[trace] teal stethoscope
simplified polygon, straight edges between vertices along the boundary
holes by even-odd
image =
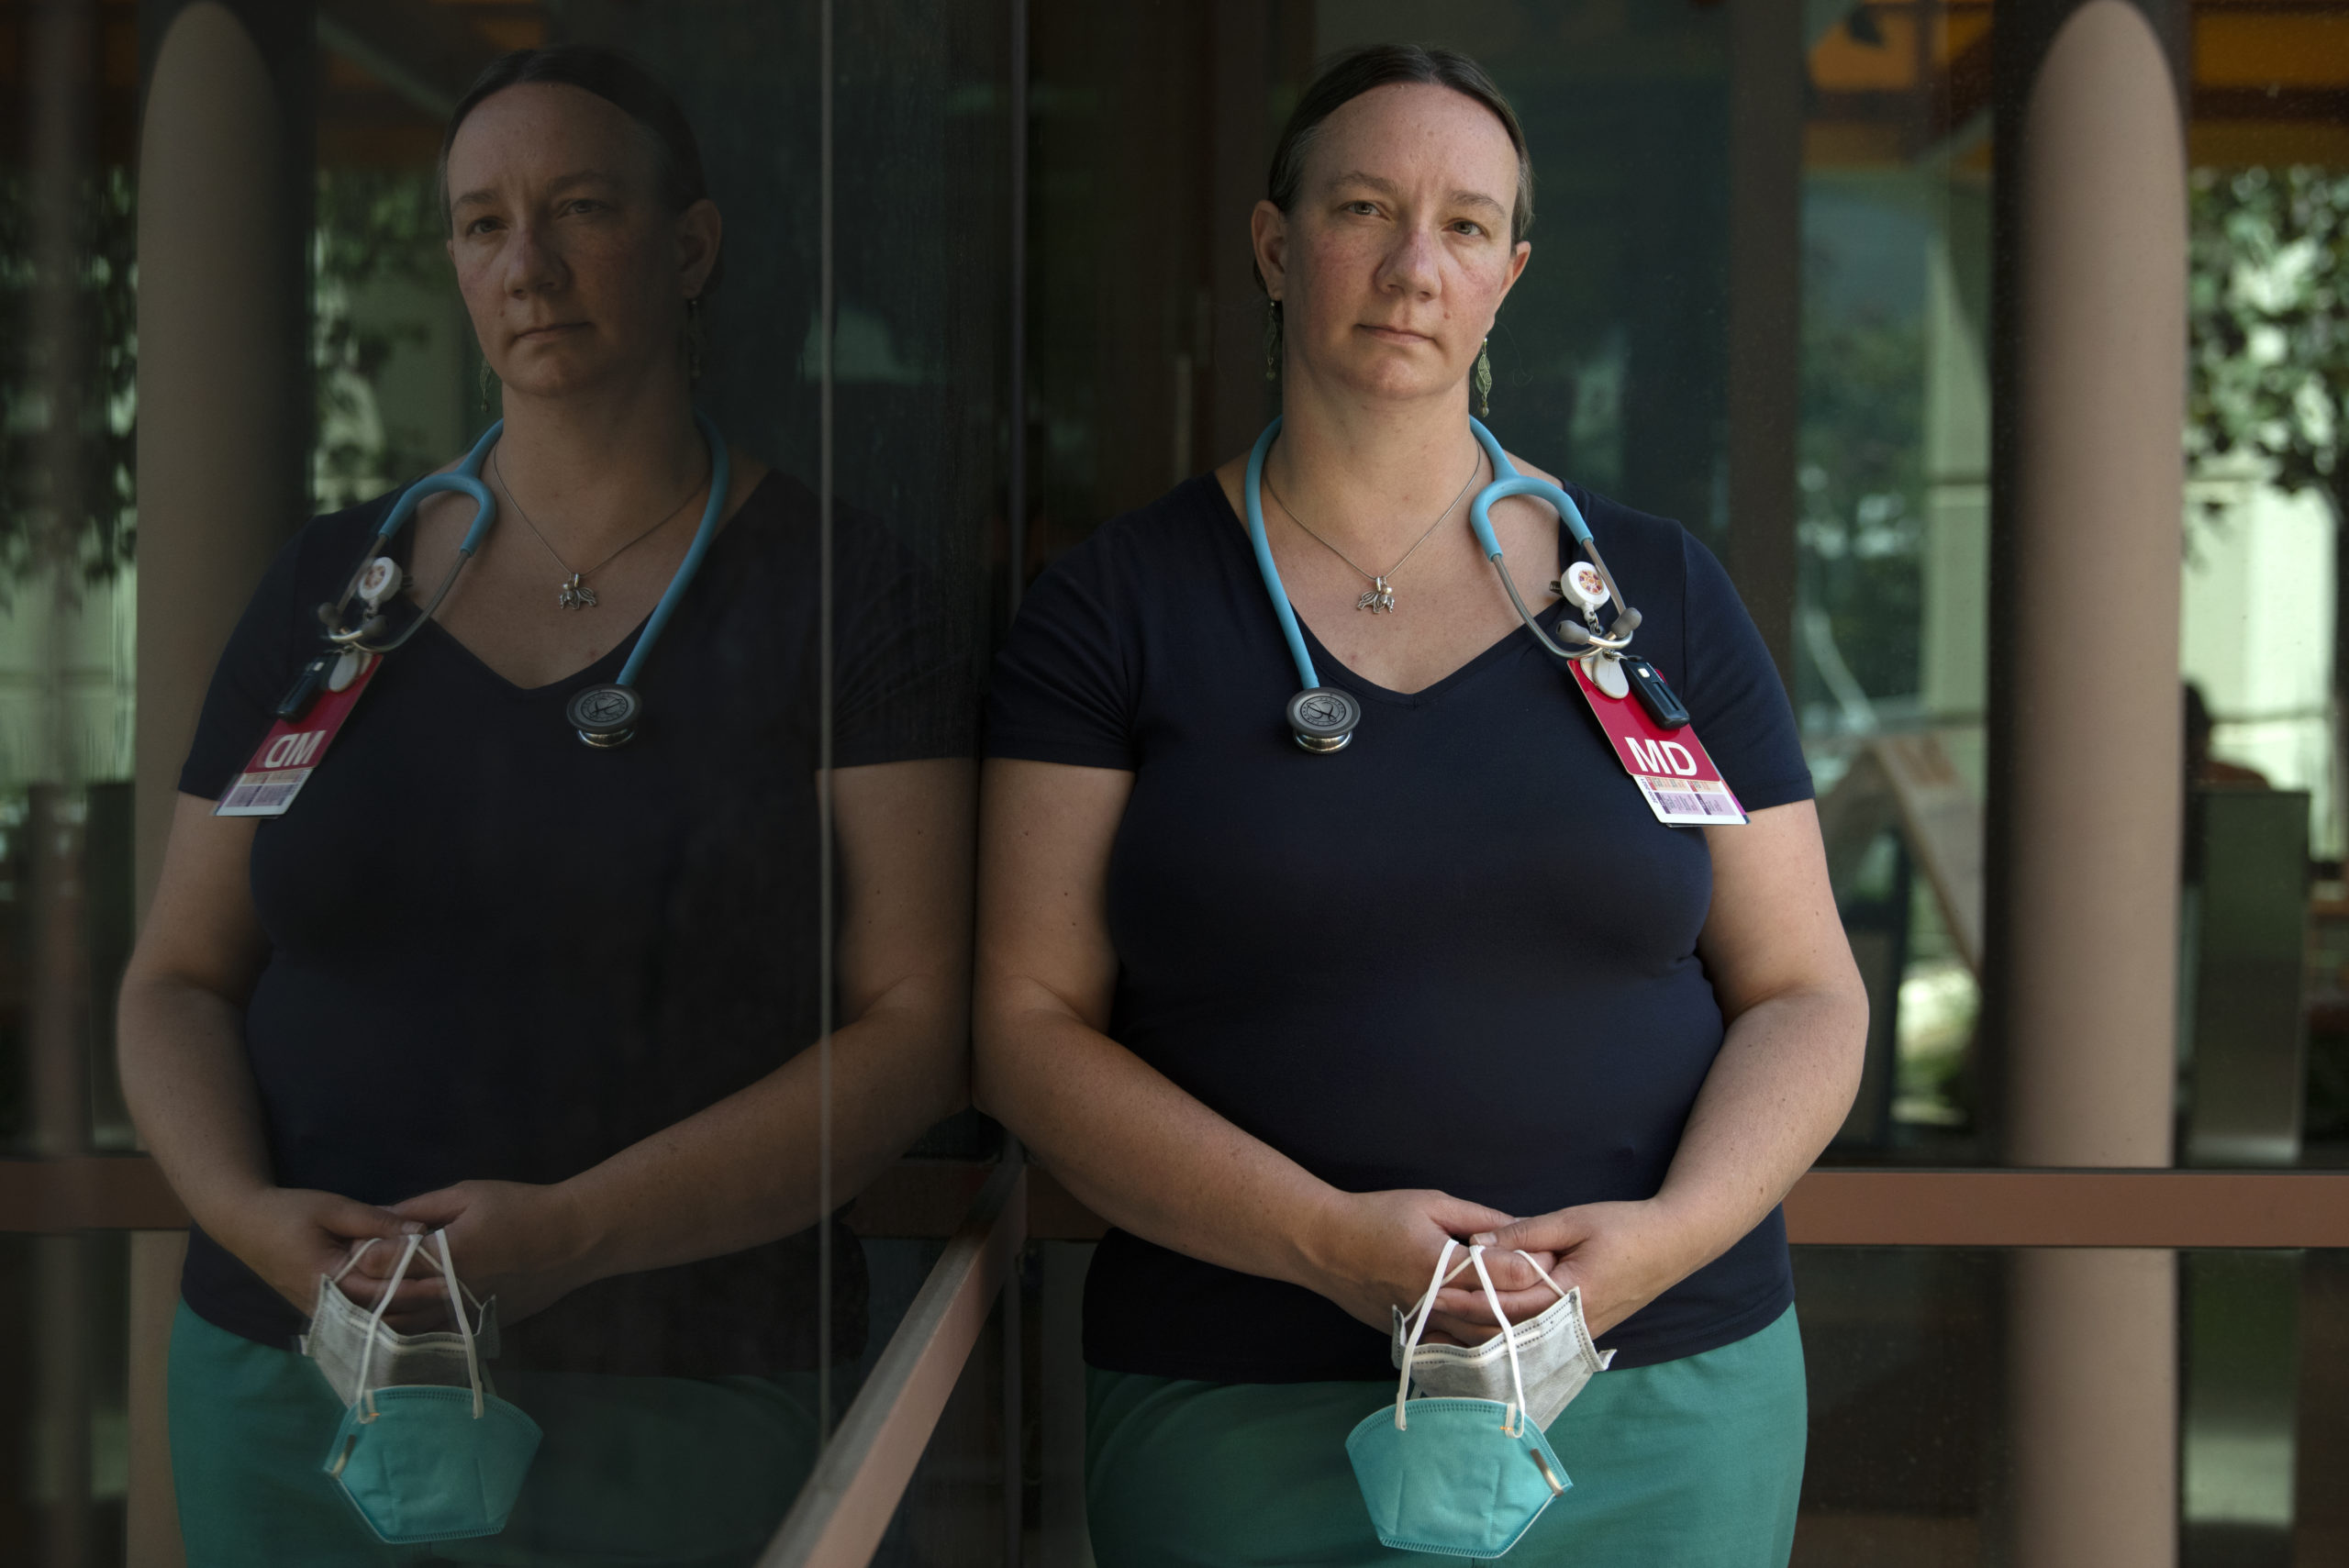
[[[411,484],[390,509],[336,603],[318,606],[328,648],[308,664],[276,711],[280,718],[296,718],[344,654],[385,654],[404,645],[433,615],[496,520],[496,504],[480,476],[483,464],[502,432],[503,419],[494,423],[454,471],[428,476]],[[634,649],[615,682],[583,687],[569,699],[564,715],[584,743],[600,749],[620,746],[632,739],[644,706],[635,683],[647,658],[687,591],[718,528],[731,476],[727,444],[710,420],[696,411],[695,419],[707,444],[710,462],[709,495],[696,534],[669,584],[640,630]],[[454,561],[422,610],[398,632],[391,633],[383,607],[401,590],[404,575],[384,551],[424,498],[444,492],[471,498],[476,510]]]
[[[1562,662],[1621,653],[1642,619],[1639,612],[1628,605],[1607,568],[1575,500],[1549,481],[1520,474],[1488,428],[1472,416],[1469,428],[1492,463],[1496,479],[1478,492],[1470,508],[1470,521],[1482,551],[1494,565],[1520,618],[1546,651]],[[1563,617],[1555,629],[1566,647],[1544,629],[1524,602],[1506,566],[1487,514],[1496,502],[1520,495],[1535,496],[1557,510],[1598,575],[1595,591],[1576,594],[1571,570],[1560,587],[1584,606],[1586,626]],[[1244,480],[1246,521],[1256,561],[1303,687],[1286,706],[1287,723],[1298,746],[1313,753],[1335,752],[1349,744],[1361,718],[1361,705],[1351,693],[1321,684],[1275,565],[1264,524],[1261,502],[1262,470],[1283,421],[1276,416],[1258,439],[1251,453]],[[1610,600],[1619,612],[1603,632],[1598,628],[1597,611]],[[1632,683],[1645,704],[1652,701],[1644,682]]]

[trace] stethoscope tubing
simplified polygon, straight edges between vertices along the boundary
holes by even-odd
[[[710,456],[709,495],[695,536],[665,591],[643,626],[635,647],[616,681],[618,685],[632,688],[645,661],[694,581],[723,519],[730,482],[730,457],[727,444],[712,421],[696,409],[695,418],[707,443]]]
[[[1557,511],[1569,532],[1590,561],[1620,615],[1630,607],[1607,566],[1576,502],[1562,488],[1550,481],[1519,473],[1492,433],[1473,415],[1469,419],[1470,428],[1493,464],[1496,479],[1481,489],[1470,506],[1470,524],[1486,558],[1494,563],[1520,617],[1544,649],[1559,659],[1577,659],[1593,649],[1620,650],[1631,640],[1629,628],[1620,635],[1586,634],[1589,647],[1577,651],[1562,647],[1547,634],[1522,599],[1511,575],[1502,564],[1503,551],[1488,517],[1495,503],[1520,495],[1541,500]]]
[[[395,502],[333,608],[339,620],[346,610],[371,562],[384,551],[424,499],[437,494],[454,493],[471,498],[476,509],[453,562],[416,617],[386,642],[365,641],[363,631],[328,634],[338,646],[380,656],[400,648],[429,620],[496,521],[496,502],[480,477],[484,464],[503,431],[503,418],[493,423],[454,471],[425,476],[410,484]],[[695,419],[707,445],[711,464],[708,498],[694,540],[640,631],[615,684],[632,687],[644,662],[694,580],[723,519],[730,482],[730,454],[721,435],[707,416],[696,409]]]
[[[1247,464],[1243,491],[1247,525],[1254,556],[1279,624],[1304,689],[1310,690],[1321,685],[1297,617],[1279,574],[1264,522],[1261,501],[1262,477],[1264,462],[1282,425],[1282,417],[1275,415],[1256,440]]]
[[[357,630],[339,632],[329,628],[328,640],[346,650],[379,655],[399,649],[432,617],[464,566],[486,537],[496,515],[495,502],[479,477],[483,463],[503,428],[502,418],[488,428],[454,472],[428,475],[411,484],[396,500],[362,556],[333,607],[335,620],[342,618],[372,562],[382,555],[424,499],[438,494],[460,494],[473,501],[475,511],[466,534],[459,545],[457,557],[417,617],[390,640],[378,643],[366,640],[364,622]]]
[[[1628,615],[1630,606],[1604,562],[1576,502],[1551,481],[1519,473],[1490,430],[1471,415],[1469,428],[1494,467],[1495,479],[1480,489],[1470,506],[1469,520],[1480,549],[1495,566],[1520,618],[1546,651],[1560,660],[1577,660],[1593,650],[1619,650],[1630,642],[1631,627],[1622,627],[1620,635],[1586,633],[1590,646],[1578,651],[1563,647],[1547,634],[1522,598],[1503,560],[1503,551],[1488,517],[1495,503],[1517,495],[1529,495],[1551,505],[1593,564],[1619,613]],[[1245,519],[1254,557],[1303,688],[1308,691],[1321,684],[1274,558],[1264,520],[1261,501],[1263,469],[1284,420],[1275,415],[1258,438],[1250,454],[1243,484]]]

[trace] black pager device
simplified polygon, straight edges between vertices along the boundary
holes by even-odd
[[[1642,658],[1626,657],[1621,660],[1621,666],[1633,693],[1656,726],[1666,730],[1675,730],[1689,724],[1689,715],[1684,705],[1663,676],[1651,662]]]
[[[285,695],[273,711],[276,717],[290,722],[299,719],[319,690],[324,686],[339,657],[338,651],[329,649],[313,657],[306,663]]]

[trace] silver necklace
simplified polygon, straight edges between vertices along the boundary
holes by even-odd
[[[502,440],[492,453],[491,463],[500,487],[535,537],[569,577],[559,586],[558,604],[561,608],[574,610],[598,606],[598,595],[584,581],[659,530],[680,515],[700,491],[705,481],[696,483],[677,506],[661,519],[584,572],[573,569],[533,521],[502,474]]]
[[[1456,506],[1482,468],[1482,454],[1479,450],[1460,490],[1399,560],[1383,573],[1375,573],[1365,570],[1308,526],[1279,495],[1266,473],[1263,483],[1277,506],[1309,536],[1372,584],[1359,597],[1355,608],[1382,614],[1393,611],[1396,597],[1390,581]]]

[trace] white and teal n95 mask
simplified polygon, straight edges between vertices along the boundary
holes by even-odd
[[[467,1365],[465,1385],[384,1385],[373,1363],[383,1312],[418,1250],[422,1238],[409,1237],[391,1280],[370,1318],[357,1373],[357,1398],[346,1413],[322,1465],[380,1540],[395,1545],[494,1536],[505,1529],[542,1437],[529,1415],[487,1390],[444,1231],[433,1233]]]
[[[1597,1373],[1610,1364],[1615,1351],[1599,1352],[1593,1343],[1583,1314],[1579,1288],[1564,1288],[1527,1253],[1519,1252],[1559,1297],[1547,1310],[1515,1325],[1509,1340],[1498,1334],[1477,1346],[1419,1344],[1410,1376],[1421,1393],[1436,1396],[1509,1400],[1514,1387],[1507,1350],[1512,1341],[1522,1370],[1524,1408],[1537,1426],[1546,1429]],[[1407,1340],[1412,1337],[1413,1323],[1399,1307],[1394,1313],[1391,1362],[1399,1371],[1405,1364]],[[1446,1284],[1470,1265],[1464,1261],[1442,1282]]]
[[[1447,1240],[1407,1342],[1395,1405],[1364,1418],[1348,1437],[1346,1448],[1376,1533],[1390,1549],[1490,1560],[1508,1553],[1552,1502],[1571,1485],[1542,1429],[1527,1415],[1521,1369],[1514,1338],[1477,1246],[1469,1256],[1502,1330],[1497,1337],[1508,1353],[1513,1398],[1409,1396],[1414,1363],[1433,1303],[1457,1241]]]
[[[316,1305],[307,1330],[296,1340],[296,1350],[314,1362],[346,1409],[358,1403],[362,1361],[366,1358],[377,1386],[421,1385],[468,1386],[470,1378],[463,1334],[454,1329],[410,1335],[397,1332],[346,1294],[340,1284],[377,1240],[362,1241],[336,1274],[320,1276]],[[495,1299],[484,1302],[461,1287],[461,1296],[473,1314],[468,1328],[479,1360],[495,1360],[500,1351]]]

